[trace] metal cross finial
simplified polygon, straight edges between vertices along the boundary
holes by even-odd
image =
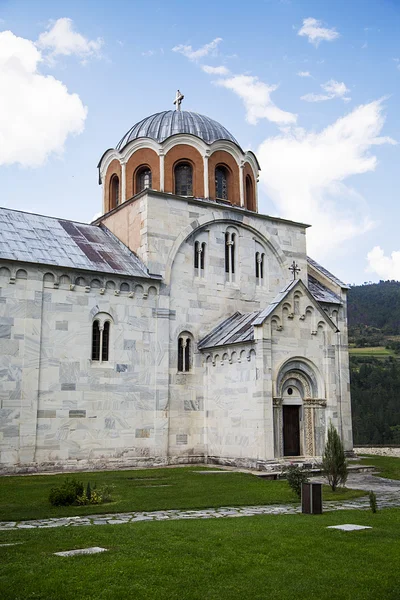
[[[176,106],[176,110],[179,111],[181,110],[180,105],[181,107],[182,100],[184,99],[184,95],[181,93],[179,89],[178,89],[176,93],[176,96],[174,102],[173,102]]]
[[[298,266],[295,261],[293,261],[291,267],[289,267],[289,271],[291,271],[293,275],[293,279],[295,280],[296,278],[297,272],[298,274],[301,270]]]

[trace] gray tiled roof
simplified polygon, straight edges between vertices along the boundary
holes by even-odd
[[[324,275],[334,283],[340,287],[344,289],[348,289],[349,287],[348,285],[344,283],[322,266],[310,257],[307,257],[307,262],[318,271]]]
[[[314,297],[318,303],[318,299],[314,295],[311,290],[307,288],[301,280],[293,280],[285,287],[265,309],[258,311],[242,314],[238,311],[218,325],[205,337],[199,342],[198,346],[199,350],[236,343],[241,343],[254,341],[254,327],[262,325],[267,318],[272,314],[277,307],[294,288],[301,287],[310,298]],[[321,314],[330,324],[335,331],[338,331],[337,327],[325,313],[322,308],[317,305]],[[328,289],[327,291],[335,297]],[[325,298],[323,301],[328,302]],[[333,303],[333,300],[328,301]]]
[[[320,282],[310,275],[308,275],[308,287],[311,293],[317,301],[322,302],[334,304],[340,304],[342,303],[340,298]]]
[[[148,270],[138,257],[123,244],[106,228],[8,209],[0,207],[0,259],[3,259],[100,272],[140,277],[158,277],[149,275]]]
[[[118,150],[122,149],[130,142],[136,139],[145,137],[153,139],[160,143],[173,135],[185,133],[193,135],[210,144],[217,140],[228,140],[239,146],[239,144],[229,131],[219,123],[208,117],[194,112],[171,110],[157,113],[147,117],[133,126],[124,136],[116,146]]]

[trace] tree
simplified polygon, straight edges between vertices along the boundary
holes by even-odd
[[[338,433],[332,422],[330,422],[327,439],[322,460],[322,469],[323,473],[327,478],[333,493],[339,485],[344,485],[348,476],[348,469],[342,442]]]

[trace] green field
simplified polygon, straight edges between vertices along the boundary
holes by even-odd
[[[114,501],[108,504],[83,506],[53,507],[48,501],[48,496],[52,487],[60,485],[68,475],[13,476],[0,478],[0,520],[19,520],[104,513],[163,510],[170,509],[191,509],[226,506],[235,506],[292,503],[299,502],[285,480],[271,481],[261,479],[251,474],[229,472],[202,474],[206,467],[184,467],[180,468],[159,468],[143,470],[97,472],[76,474],[73,476],[87,484],[88,480],[93,485],[112,484],[116,487],[113,495]],[[364,493],[356,490],[338,490],[333,494],[328,487],[324,487],[324,500],[340,500],[360,496]]]
[[[380,358],[386,358],[390,356],[399,357],[391,350],[389,350],[382,346],[378,346],[376,347],[365,347],[359,348],[353,347],[349,347],[349,354],[352,356],[368,356]]]
[[[377,469],[376,475],[386,478],[400,480],[400,460],[399,458],[383,456],[365,455],[361,455],[361,460],[357,461],[361,464],[375,466]]]
[[[0,547],[0,587],[2,600],[115,600],[124,599],[147,600],[309,600],[315,598],[322,600],[398,600],[400,585],[400,509],[390,509],[373,514],[368,511],[340,511],[319,516],[296,515],[266,516],[204,520],[138,523],[134,524],[0,532],[0,543],[23,542],[20,546]],[[101,554],[68,558],[54,556],[52,552],[93,546],[106,547],[109,551]],[[328,530],[327,525],[354,523],[373,527],[369,530],[350,532]]]

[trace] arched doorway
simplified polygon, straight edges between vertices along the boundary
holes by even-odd
[[[282,425],[283,447],[283,455],[288,457],[293,456],[299,456],[303,454],[302,447],[302,409],[303,400],[300,391],[296,385],[290,384],[285,387],[282,398]]]
[[[315,366],[307,360],[300,358],[289,359],[280,369],[276,381],[276,395],[274,399],[274,433],[275,457],[315,456],[320,453],[321,440],[324,434],[325,412],[326,400],[320,396],[323,385],[322,380]],[[315,443],[318,437],[318,444]]]

